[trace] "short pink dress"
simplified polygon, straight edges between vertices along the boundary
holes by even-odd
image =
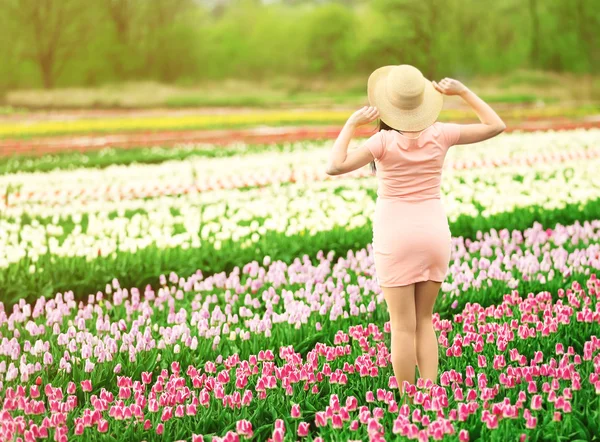
[[[430,280],[444,282],[449,265],[451,249],[451,234],[445,210],[440,198],[440,187],[443,163],[448,149],[459,140],[460,124],[436,122],[427,128],[416,138],[410,138],[394,130],[381,130],[365,142],[375,159],[378,183],[377,198],[373,222],[373,248],[376,278],[380,286],[389,287],[408,285],[417,282]]]

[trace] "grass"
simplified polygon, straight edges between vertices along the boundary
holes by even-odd
[[[499,84],[500,87],[507,88],[514,86],[525,86],[530,87],[543,86],[541,87],[554,86],[560,84],[560,76],[554,74],[541,71],[515,71],[503,79]]]
[[[261,81],[233,79],[199,83],[195,85],[168,85],[151,82],[138,82],[109,85],[93,88],[64,88],[52,90],[23,90],[9,91],[6,95],[4,105],[30,109],[143,109],[147,108],[236,107],[264,108],[347,105],[355,106],[365,104],[367,73],[342,79],[316,78],[302,80],[293,78],[279,77]],[[599,101],[600,97],[597,86],[600,81],[600,76],[565,74],[524,70],[518,70],[505,75],[462,79],[467,85],[491,102],[529,105],[541,101],[545,103],[575,100],[582,102]]]
[[[0,116],[9,116],[17,114],[26,114],[27,110],[22,108],[18,108],[10,106],[0,106]]]
[[[288,106],[300,107],[304,105],[323,106],[345,103],[357,103],[364,99],[366,90],[363,86],[359,92],[355,85],[350,88],[329,83],[323,86],[319,80],[311,84],[299,84],[297,80],[288,79],[267,83],[237,80],[224,80],[220,82],[208,82],[194,86],[178,86],[149,82],[128,83],[104,86],[95,88],[64,88],[52,90],[20,90],[7,92],[5,101],[8,106],[27,108],[31,110],[48,109],[136,109],[157,108],[224,107],[276,108]]]
[[[555,97],[549,97],[543,98],[536,95],[530,94],[498,94],[496,95],[484,95],[480,97],[484,100],[489,103],[498,103],[521,104],[532,104],[541,102],[545,104],[554,103],[561,101]]]
[[[239,107],[262,108],[285,106],[290,106],[297,107],[307,105],[332,106],[336,104],[355,104],[365,97],[351,92],[324,95],[322,94],[306,92],[291,92],[286,94],[266,96],[245,95],[214,97],[198,94],[184,95],[168,98],[164,105],[169,108],[191,108],[214,107]]]

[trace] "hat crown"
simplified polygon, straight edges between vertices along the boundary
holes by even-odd
[[[408,110],[416,108],[423,102],[426,81],[420,70],[413,66],[409,65],[398,65],[390,70],[385,81],[386,91],[389,101],[395,106],[399,108]]]

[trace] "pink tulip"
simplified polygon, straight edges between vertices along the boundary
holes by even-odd
[[[327,419],[324,412],[320,411],[319,411],[315,413],[315,425],[318,427],[326,426],[327,424]]]
[[[150,384],[152,381],[152,373],[150,372],[142,372],[141,377],[142,375],[142,383],[146,384]]]
[[[368,422],[367,423],[367,431],[369,434],[381,432],[382,425],[378,422],[378,420],[374,418],[369,418]]]
[[[82,435],[84,431],[84,426],[82,422],[77,422],[75,426],[75,435]]]
[[[40,395],[39,387],[36,385],[32,385],[30,388],[30,397],[33,398],[38,398]]]
[[[332,420],[332,424],[333,428],[343,428],[343,422],[340,415],[338,414],[333,414],[335,415],[331,416]]]
[[[478,355],[478,365],[480,368],[484,368],[487,366],[486,357],[483,355]]]
[[[422,415],[421,411],[419,408],[415,408],[412,414],[412,421],[415,422],[420,422]]]
[[[526,420],[526,428],[532,429],[536,428],[537,424],[537,417],[531,416],[530,418]]]
[[[92,385],[91,380],[85,380],[80,383],[82,391],[87,392],[91,392],[92,390]]]
[[[193,416],[197,414],[197,405],[195,404],[186,404],[186,412],[185,414],[189,416]]]
[[[128,388],[123,387],[119,388],[119,399],[128,399],[130,396],[131,398],[131,390]]]
[[[358,403],[358,401],[356,397],[352,396],[348,396],[346,399],[346,407],[349,411],[353,411],[357,409]]]
[[[490,429],[494,429],[498,428],[498,417],[494,415],[490,415],[489,419],[486,422],[487,427]]]
[[[276,428],[273,432],[273,442],[283,442],[284,438],[284,432],[282,429]]]
[[[109,425],[108,421],[104,419],[100,419],[98,422],[98,432],[102,433],[106,433],[108,431],[108,427]]]
[[[161,420],[164,422],[170,420],[173,416],[173,411],[172,407],[165,407],[163,410],[161,417]]]
[[[252,425],[248,420],[243,419],[236,422],[236,432],[246,438],[252,438],[253,434],[253,430]],[[283,431],[284,433],[284,428],[279,427],[275,427],[275,430]]]
[[[477,398],[477,394],[476,390],[472,389],[469,389],[467,393],[467,401],[475,401]]]
[[[298,426],[298,428],[297,433],[299,437],[306,437],[309,433],[310,426],[309,425],[307,422],[300,422]]]
[[[537,394],[531,397],[531,409],[534,410],[540,410],[542,407],[542,399],[541,395]]]
[[[553,421],[561,421],[562,419],[562,414],[560,412],[556,411],[553,414]]]

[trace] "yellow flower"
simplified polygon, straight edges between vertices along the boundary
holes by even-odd
[[[0,124],[0,137],[12,137],[42,135],[72,134],[94,132],[119,132],[124,131],[147,130],[198,129],[219,127],[268,124],[319,122],[328,123],[344,122],[349,116],[349,111],[324,110],[303,112],[293,111],[255,112],[248,114],[210,115],[189,115],[160,117],[128,118],[103,118],[91,120],[81,119],[69,121],[27,121],[15,124],[14,122]]]

